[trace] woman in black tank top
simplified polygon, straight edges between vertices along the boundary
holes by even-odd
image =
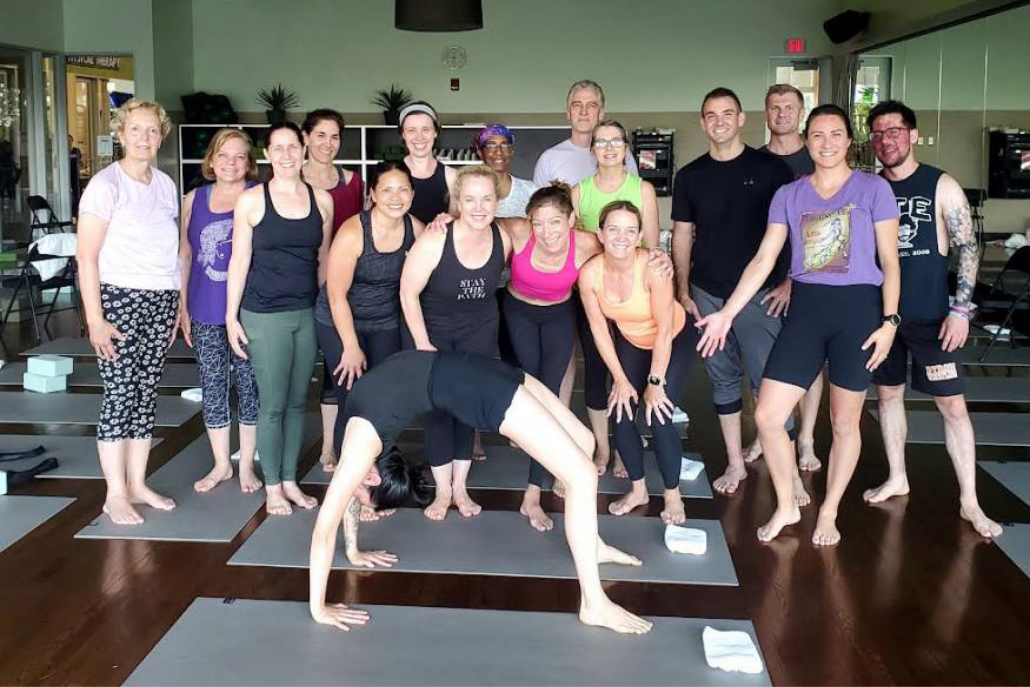
[[[411,340],[407,345],[422,350],[444,350],[465,351],[496,358],[498,315],[496,293],[511,246],[509,236],[500,230],[495,221],[497,176],[489,167],[464,167],[458,175],[455,185],[455,219],[445,233],[424,233],[415,244],[404,267],[401,283],[401,301]],[[427,417],[425,435],[426,452],[437,487],[435,501],[424,511],[429,519],[442,520],[452,502],[466,518],[479,513],[480,507],[469,498],[465,486],[472,456],[473,428],[459,422],[449,415],[436,411]]]
[[[340,226],[329,253],[328,279],[319,294],[315,309],[315,323],[319,344],[325,356],[327,369],[331,377],[339,410],[329,439],[338,457],[342,442],[346,399],[353,384],[366,371],[401,349],[401,317],[399,291],[401,273],[406,256],[423,227],[422,223],[409,215],[412,193],[410,173],[403,162],[381,162],[373,171],[369,186],[372,209],[350,218]],[[324,468],[329,472],[335,467],[335,461]]]
[[[328,193],[301,181],[301,132],[294,123],[271,126],[266,137],[266,155],[272,165],[272,180],[242,193],[237,203],[232,255],[228,269],[226,331],[231,346],[239,356],[251,359],[257,382],[260,407],[256,442],[266,486],[266,510],[273,515],[289,515],[293,505],[312,509],[318,501],[304,494],[297,485],[297,464],[302,442],[306,396],[317,353],[312,310],[325,269],[332,220],[332,201]]]
[[[401,111],[398,130],[408,152],[404,160],[411,172],[414,195],[410,213],[424,224],[428,224],[438,215],[449,210],[449,191],[454,185],[456,173],[434,157],[434,147],[440,128],[435,110],[426,103],[420,101],[411,104]]]

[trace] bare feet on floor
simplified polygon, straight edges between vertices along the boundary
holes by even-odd
[[[907,479],[907,475],[895,478],[890,478],[884,483],[876,488],[866,490],[863,494],[864,500],[869,503],[879,503],[896,496],[903,496],[909,494],[909,485]]]
[[[738,489],[740,482],[747,478],[747,473],[745,468],[736,468],[729,465],[723,475],[716,479],[713,484],[713,488],[718,492],[725,495],[731,495]]]
[[[334,472],[337,462],[337,460],[332,445],[323,445],[321,454],[319,458],[320,463],[324,472]]]
[[[753,442],[744,452],[744,459],[745,463],[751,463],[759,459],[763,453],[760,441],[756,438]]]
[[[254,493],[261,489],[263,482],[258,478],[254,469],[253,460],[241,460],[239,466],[240,487],[243,493]]]
[[[811,498],[805,488],[804,483],[798,473],[795,473],[793,478],[794,486],[794,500],[799,507],[803,507],[809,505],[811,502]]]
[[[628,472],[620,456],[616,453],[615,464],[613,470],[613,474],[616,478],[625,479],[629,478]]]
[[[292,507],[283,492],[283,488],[281,484],[269,485],[266,488],[266,510],[269,515],[286,516],[292,514]]]
[[[552,486],[552,492],[557,498],[564,499],[565,497],[566,489],[565,485],[563,481],[557,478],[556,477]]]
[[[194,488],[197,493],[204,493],[210,491],[221,483],[232,479],[233,475],[233,470],[230,462],[223,465],[217,465],[203,478],[194,483]]]
[[[103,513],[107,514],[113,523],[117,525],[136,525],[144,523],[144,519],[133,506],[127,497],[123,496],[114,496],[108,495],[102,509]]]
[[[282,481],[282,487],[283,495],[293,504],[305,509],[310,509],[315,508],[318,504],[317,499],[303,493],[295,481]]]
[[[663,523],[667,525],[679,525],[685,522],[685,511],[681,494],[678,489],[664,491],[664,497],[665,505],[660,514]]]
[[[437,486],[434,500],[424,510],[424,515],[429,519],[435,521],[440,521],[444,520],[452,501],[452,495],[450,490],[444,490]]]
[[[997,523],[986,516],[983,512],[979,505],[974,503],[967,505],[963,504],[960,509],[960,513],[961,517],[971,523],[973,527],[981,536],[989,538],[995,538],[1002,534],[1002,527]]]
[[[359,513],[359,521],[364,522],[374,522],[392,515],[397,511],[394,509],[390,509],[379,511],[374,508],[374,507],[362,504]]]
[[[642,634],[649,632],[654,624],[629,612],[606,599],[603,603],[595,607],[589,607],[585,604],[581,605],[579,617],[584,624],[591,626],[605,627],[619,633]]]
[[[807,472],[814,472],[820,470],[822,466],[821,461],[816,457],[813,444],[799,441],[798,446],[799,457],[798,462],[798,469]]]
[[[467,517],[473,517],[480,514],[482,507],[470,498],[466,491],[462,490],[454,490],[453,495],[452,502],[462,516]]]
[[[473,460],[478,461],[482,461],[486,460],[487,456],[485,449],[484,449],[479,431],[477,430],[474,435],[474,444],[472,453]]]
[[[545,513],[540,505],[539,498],[539,493],[532,495],[527,492],[520,507],[520,512],[523,516],[527,517],[532,528],[541,532],[550,531],[553,527],[553,520]]]
[[[767,542],[777,537],[782,529],[787,526],[797,523],[800,519],[800,509],[793,503],[788,509],[784,510],[777,509],[770,520],[764,525],[757,530],[757,536],[759,540]]]
[[[161,510],[170,511],[176,507],[175,501],[154,491],[144,484],[137,486],[130,486],[128,492],[129,499],[132,504],[144,504],[156,509]]]
[[[620,516],[628,513],[639,506],[646,506],[649,502],[649,496],[643,486],[638,487],[634,483],[634,488],[622,498],[609,504],[608,510],[613,515]],[[641,484],[644,481],[640,480]]]
[[[598,564],[614,564],[638,567],[642,565],[642,561],[638,558],[609,545],[599,538],[598,541]]]
[[[824,514],[820,513],[817,519],[816,526],[812,538],[812,543],[817,546],[835,546],[841,541],[841,535],[835,524],[836,515]]]
[[[602,476],[606,472],[609,461],[609,450],[598,445],[595,445],[595,449],[593,457],[593,462],[597,471],[598,476]]]

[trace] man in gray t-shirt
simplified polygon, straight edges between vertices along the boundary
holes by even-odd
[[[575,186],[595,172],[597,164],[590,146],[593,129],[604,116],[604,94],[600,86],[593,81],[584,80],[573,83],[568,94],[566,115],[571,126],[570,137],[545,151],[539,158],[534,171],[533,182],[538,187],[543,187],[556,180]],[[626,155],[625,167],[632,174],[639,174],[633,155]]]

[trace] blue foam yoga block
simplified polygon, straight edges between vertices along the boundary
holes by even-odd
[[[69,357],[54,355],[41,355],[28,358],[27,372],[43,377],[63,377],[72,373],[73,369],[73,360]]]
[[[23,386],[27,390],[43,393],[48,393],[65,391],[67,377],[62,375],[57,377],[43,376],[28,372],[23,373]]]

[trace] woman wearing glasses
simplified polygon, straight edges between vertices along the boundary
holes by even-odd
[[[513,176],[510,171],[515,152],[514,136],[503,124],[491,124],[480,130],[473,138],[473,145],[482,161],[499,175],[497,217],[525,217],[527,205],[536,188],[532,181]]]

